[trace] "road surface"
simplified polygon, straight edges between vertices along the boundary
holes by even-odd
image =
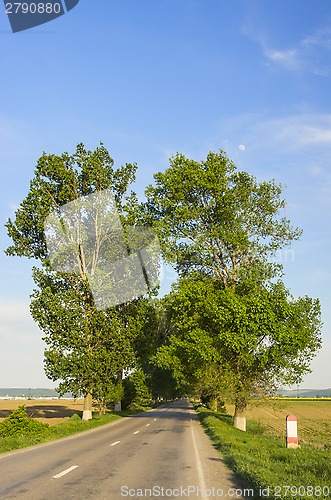
[[[129,498],[173,498],[182,497],[211,499],[212,498],[241,498],[240,488],[233,475],[225,466],[220,456],[209,441],[198,421],[195,412],[188,401],[183,400],[171,403],[154,410],[131,417],[79,434],[48,443],[0,455],[0,499],[43,500],[66,500],[70,499],[115,500]]]

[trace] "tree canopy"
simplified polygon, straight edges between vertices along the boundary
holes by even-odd
[[[29,193],[20,205],[15,214],[15,221],[9,219],[6,225],[9,236],[14,243],[6,250],[7,255],[23,256],[39,260],[43,265],[47,265],[48,255],[44,230],[46,219],[53,210],[84,196],[111,188],[114,194],[118,211],[123,215],[123,202],[129,185],[134,181],[137,168],[136,164],[126,164],[117,169],[114,168],[114,162],[106,148],[102,144],[93,151],[86,150],[83,144],[79,144],[74,154],[70,155],[66,152],[61,155],[56,155],[43,153],[37,162],[33,179],[31,180]]]
[[[202,388],[206,390],[206,382],[209,378],[210,393],[217,397],[229,400],[236,404],[238,414],[244,411],[251,398],[269,394],[282,384],[298,383],[309,370],[310,362],[321,345],[320,332],[321,325],[319,300],[306,297],[294,299],[281,281],[262,286],[258,285],[248,294],[246,288],[239,286],[234,290],[230,288],[222,288],[218,282],[209,278],[199,279],[182,278],[164,300],[165,306],[168,313],[169,333],[166,343],[160,347],[156,357],[160,366],[173,369],[176,378],[194,389],[202,383]]]
[[[195,270],[202,274],[218,279],[224,287],[234,285],[248,273],[256,279],[272,277],[280,271],[280,267],[270,261],[270,255],[299,237],[301,233],[299,229],[291,227],[291,222],[281,214],[287,205],[282,197],[282,186],[272,181],[265,181],[258,183],[254,176],[238,170],[222,150],[219,153],[210,152],[204,161],[199,162],[186,158],[183,154],[178,154],[171,158],[169,168],[154,175],[155,183],[146,189],[147,200],[143,207],[143,216],[146,223],[156,229],[163,248],[164,256],[182,276]]]

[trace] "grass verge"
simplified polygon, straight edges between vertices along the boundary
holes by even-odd
[[[213,412],[201,406],[196,406],[196,410],[202,424],[215,446],[222,454],[227,464],[238,476],[243,483],[254,490],[255,496],[249,498],[288,499],[300,499],[304,500],[320,498],[331,498],[331,450],[327,448],[323,450],[318,450],[309,446],[304,446],[295,450],[286,448],[284,440],[278,437],[266,435],[266,429],[260,423],[247,421],[247,432],[239,431],[233,427],[233,418],[229,415]]]
[[[14,436],[0,437],[0,453],[2,453],[29,446],[57,439],[88,430],[112,422],[121,418],[119,415],[109,413],[104,415],[93,415],[92,420],[86,421],[82,421],[80,417],[76,414],[64,422],[53,426],[45,426],[45,430],[37,434],[32,434],[26,435],[22,433]]]
[[[61,423],[56,425],[50,426],[45,425],[45,428],[40,432],[36,434],[19,434],[12,436],[0,437],[0,453],[6,452],[54,440],[81,432],[113,422],[124,417],[129,417],[150,410],[159,405],[156,405],[152,407],[146,407],[134,410],[123,410],[115,413],[111,412],[101,415],[94,413],[92,420],[86,421],[81,420],[81,418],[78,414],[74,414],[72,417]]]

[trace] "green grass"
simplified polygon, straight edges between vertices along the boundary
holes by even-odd
[[[23,434],[14,436],[2,437],[0,439],[0,453],[9,451],[37,444],[61,438],[103,425],[110,423],[123,417],[116,414],[108,413],[104,415],[93,415],[92,420],[86,421],[82,421],[80,417],[76,414],[64,422],[57,425],[51,426],[42,433],[34,435],[25,435]]]
[[[266,434],[279,437],[285,440],[286,430],[285,417],[289,414],[296,415],[298,422],[298,429],[299,441],[302,446],[307,445],[322,450],[327,447],[331,448],[331,401],[323,399],[307,400],[282,398],[278,400],[274,399],[262,401],[247,409],[247,415],[248,421],[256,421],[266,428]],[[233,415],[234,411],[233,405],[227,405],[226,408],[229,414]]]
[[[154,407],[145,407],[137,409],[131,410],[129,409],[120,411],[115,414],[117,414],[122,417],[126,417],[133,416],[140,413],[154,409],[157,406],[152,406]]]
[[[16,436],[0,437],[0,453],[2,453],[29,446],[50,441],[85,431],[99,426],[104,425],[125,417],[133,416],[139,413],[153,409],[150,407],[145,407],[138,410],[123,410],[115,413],[111,412],[107,412],[105,415],[93,414],[92,420],[86,421],[82,421],[80,417],[76,414],[62,423],[52,426],[50,426],[41,433],[32,435],[27,435],[21,434]]]
[[[256,498],[263,498],[259,493],[261,488],[268,488],[266,499],[291,499],[295,498],[305,500],[319,498],[331,498],[331,449],[318,450],[309,446],[303,446],[299,449],[287,449],[283,438],[267,435],[267,430],[260,422],[247,421],[247,432],[239,431],[233,427],[233,418],[225,414],[215,413],[199,405],[196,409],[203,426],[217,449],[221,452],[228,466],[236,473],[243,484],[254,489]],[[289,485],[292,489],[286,489]]]

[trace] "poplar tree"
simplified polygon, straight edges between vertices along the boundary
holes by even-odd
[[[276,184],[274,180],[258,182],[253,175],[238,169],[222,150],[208,153],[206,160],[196,161],[179,154],[173,156],[167,169],[154,175],[154,183],[146,189],[146,201],[141,208],[141,218],[157,232],[165,260],[176,269],[181,279],[169,299],[173,329],[167,340],[168,344],[159,349],[158,362],[161,367],[172,369],[176,377],[184,384],[196,380],[198,372],[203,378],[204,366],[209,375],[218,365],[219,373],[214,377],[216,385],[231,388],[236,408],[236,423],[242,418],[251,395],[281,379],[281,373],[288,383],[299,378],[309,369],[308,364],[320,346],[320,313],[319,302],[308,298],[300,298],[296,303],[280,281],[284,268],[275,258],[284,248],[300,238],[302,231],[294,227],[284,213],[286,202],[282,195],[283,186]]]
[[[128,304],[115,307],[110,310],[98,310],[93,299],[87,275],[82,264],[77,274],[70,272],[64,268],[63,272],[52,268],[46,243],[45,230],[45,221],[50,214],[59,210],[66,204],[85,196],[111,188],[121,221],[125,226],[125,216],[123,207],[129,197],[135,198],[134,192],[127,196],[128,187],[135,180],[136,164],[126,164],[115,170],[114,161],[102,143],[94,151],[86,150],[83,144],[78,144],[75,153],[71,155],[66,152],[60,155],[48,154],[44,152],[38,160],[28,194],[16,211],[14,220],[9,219],[6,225],[8,234],[13,243],[6,251],[6,255],[21,256],[38,261],[39,265],[33,269],[33,276],[38,288],[32,293],[31,313],[45,335],[44,339],[47,345],[45,353],[45,372],[51,379],[60,381],[59,389],[60,393],[70,390],[77,395],[84,394],[84,419],[92,418],[92,395],[102,394],[104,383],[120,380],[123,369],[132,367],[134,362],[134,351],[132,345],[138,326],[133,327],[134,320],[129,318]]]

